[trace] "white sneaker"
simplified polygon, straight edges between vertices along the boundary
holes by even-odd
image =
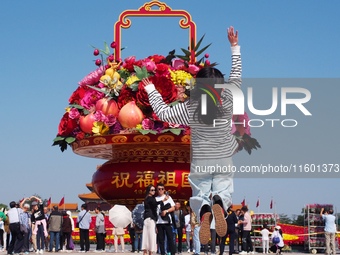
[[[190,253],[190,249],[189,250],[188,248],[187,253]]]
[[[42,249],[40,249],[39,253],[42,254],[44,253],[44,250]]]

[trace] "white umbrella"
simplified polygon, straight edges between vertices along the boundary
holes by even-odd
[[[120,205],[114,205],[109,211],[109,219],[112,224],[116,227],[120,227],[124,228],[130,224],[132,223],[132,219],[131,212],[126,206]]]

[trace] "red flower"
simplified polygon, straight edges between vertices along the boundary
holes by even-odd
[[[58,129],[58,136],[68,136],[72,133],[74,129],[78,127],[77,121],[74,119],[69,118],[69,114],[67,111],[63,116],[60,122]]]
[[[81,140],[84,139],[85,135],[85,133],[81,131],[78,133],[77,132],[76,138],[77,140]]]
[[[168,104],[175,101],[177,97],[177,89],[174,84],[171,80],[164,76],[152,76],[154,77],[149,77],[150,81],[155,85],[155,87],[162,96],[164,102]],[[142,84],[143,83],[139,83],[138,91],[136,95],[137,101],[140,105],[145,106],[150,106],[149,99],[148,101],[148,96]]]
[[[161,63],[159,64],[157,64],[155,72],[155,76],[168,76],[170,74],[169,70],[169,66],[167,64]]]
[[[160,61],[162,61],[166,58],[164,56],[160,55],[155,55],[147,57],[155,62],[155,64],[158,64],[162,62]]]
[[[118,98],[117,105],[118,103],[118,108],[120,109],[126,104],[131,101],[136,101],[136,97],[135,92],[133,92],[130,88],[125,85],[124,85],[121,90]]]
[[[129,57],[125,59],[123,64],[122,66],[130,72],[134,72],[134,66],[138,66],[141,67],[142,65],[142,61],[140,60],[136,61],[136,58],[134,56],[130,56],[132,57]]]
[[[88,89],[88,87],[84,86],[79,86],[73,93],[69,99],[69,103],[72,104],[80,104],[81,99],[83,98],[85,94]]]

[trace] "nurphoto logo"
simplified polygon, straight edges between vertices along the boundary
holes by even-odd
[[[311,97],[311,93],[308,89],[300,87],[272,87],[271,100],[271,107],[267,109],[257,109],[254,107],[253,92],[253,87],[247,87],[247,105],[249,112],[257,116],[269,116],[277,111],[279,107],[281,116],[287,116],[287,105],[294,105],[304,116],[312,116],[311,112],[303,105],[310,101]],[[214,88],[227,90],[232,94],[233,102],[233,115],[243,115],[245,111],[245,97],[243,92],[239,87],[234,84],[215,84],[213,88],[210,88],[207,94],[202,94],[201,101],[201,115],[207,115],[207,95],[211,97],[215,104],[219,103],[222,104],[219,95]],[[261,127],[268,123],[273,127],[279,123],[283,127],[294,127],[298,125],[298,121],[294,119],[283,118],[285,119],[269,118],[262,119],[259,118],[255,119],[249,119],[248,123],[242,122],[234,122],[234,124],[245,125],[247,124],[251,127]],[[233,125],[232,121],[225,119],[213,119],[213,126],[229,124]],[[289,96],[294,94],[294,98]]]

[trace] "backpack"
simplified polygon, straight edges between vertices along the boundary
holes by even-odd
[[[273,244],[277,244],[281,241],[280,240],[279,236],[274,236],[272,240]]]

